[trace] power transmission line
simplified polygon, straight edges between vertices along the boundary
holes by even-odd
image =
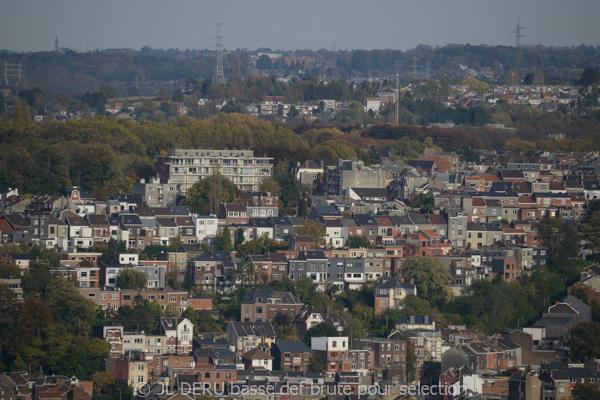
[[[4,65],[4,73],[5,83],[7,86],[11,86],[9,78],[16,78],[16,82],[14,85],[15,89],[19,85],[22,74],[22,66],[20,62],[18,64],[8,63],[5,60]]]
[[[221,31],[221,23],[217,23],[217,35],[216,37],[217,41],[216,45],[217,53],[216,57],[215,76],[215,84],[224,85],[225,81],[223,66],[222,38]]]
[[[510,33],[515,33],[515,42],[516,54],[515,67],[517,71],[520,67],[521,61],[521,38],[525,37],[526,36],[522,35],[521,30],[527,29],[526,28],[520,25],[520,17],[518,17],[516,30]]]

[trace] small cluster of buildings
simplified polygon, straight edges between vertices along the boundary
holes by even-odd
[[[164,393],[187,395],[192,388],[205,388],[213,398],[229,399],[242,388],[255,387],[267,388],[276,383],[275,394],[282,388],[276,385],[301,386],[301,382],[312,382],[314,391],[300,393],[294,398],[307,399],[335,398],[327,388],[347,391],[346,395],[359,396],[366,387],[376,387],[394,398],[412,381],[408,374],[414,371],[416,385],[433,385],[444,389],[447,399],[499,398],[504,399],[544,399],[549,397],[530,397],[529,393],[553,394],[558,399],[571,399],[574,386],[578,383],[597,383],[600,370],[600,360],[596,360],[594,369],[579,363],[562,362],[568,349],[565,345],[566,335],[557,326],[575,327],[578,322],[589,321],[591,308],[571,295],[551,307],[537,323],[528,328],[509,330],[500,335],[488,337],[475,330],[460,326],[436,327],[435,317],[408,315],[395,322],[388,337],[353,338],[344,335],[345,322],[335,313],[302,304],[292,293],[261,289],[247,294],[241,304],[241,321],[230,321],[225,333],[203,334],[194,340],[189,334],[194,328],[186,318],[161,318],[154,333],[124,332],[121,326],[103,326],[102,336],[111,346],[110,359],[105,360],[107,368],[120,383],[150,385],[154,398],[167,398]],[[321,322],[328,322],[338,329],[338,336],[312,337],[307,343],[300,341],[282,341],[277,336],[277,326],[295,324],[300,336]],[[437,374],[428,367],[431,363],[441,365],[441,373]]]
[[[47,375],[43,373],[33,376],[29,372],[23,371],[14,371],[0,373],[0,399],[5,400],[14,400],[18,399],[27,400],[91,400],[94,395],[92,380],[79,380],[76,376],[70,377],[59,375]]]

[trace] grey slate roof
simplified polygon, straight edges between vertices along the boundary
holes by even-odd
[[[286,342],[278,342],[274,344],[282,353],[286,352],[295,353],[299,353],[312,352],[312,349],[305,344],[304,342],[300,341],[290,341]]]
[[[233,329],[236,333],[238,337],[248,336],[261,337],[268,337],[275,338],[276,334],[272,325],[270,322],[240,322],[232,321],[231,323]]]

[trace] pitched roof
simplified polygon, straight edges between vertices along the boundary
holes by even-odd
[[[289,292],[277,292],[272,289],[268,288],[264,288],[257,291],[246,294],[242,301],[243,304],[265,303],[286,304],[302,304],[297,297]]]
[[[232,321],[231,324],[234,331],[238,337],[245,336],[266,337],[275,338],[276,334],[272,325],[270,322],[242,322]]]
[[[242,355],[242,360],[273,360],[274,358],[259,348],[255,348],[243,354]]]
[[[301,353],[312,352],[312,349],[305,344],[304,342],[300,341],[288,341],[286,342],[278,342],[273,345],[277,347],[281,353],[287,352],[292,353]]]
[[[408,160],[407,166],[415,168],[419,168],[423,170],[431,170],[435,166],[435,162],[433,161],[432,161],[431,161],[410,160],[409,162]]]
[[[352,187],[354,188],[351,188],[356,194],[362,198],[387,198],[388,194],[388,192],[387,188],[358,188]]]
[[[138,215],[134,214],[127,213],[123,213],[122,215],[121,213],[121,219],[124,225],[142,225],[142,222]]]
[[[100,214],[87,214],[86,217],[88,221],[90,226],[101,225],[101,226],[105,225],[109,225],[109,223],[108,219],[106,215]]]
[[[381,282],[376,282],[374,285],[375,296],[380,296],[382,295],[387,296],[390,289],[402,288],[411,294],[416,294],[415,285],[410,283],[402,282],[394,278]]]

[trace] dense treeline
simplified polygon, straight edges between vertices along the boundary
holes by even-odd
[[[62,187],[73,185],[81,186],[99,199],[104,199],[116,192],[131,192],[133,181],[154,176],[154,156],[176,148],[245,148],[254,150],[255,154],[275,157],[276,174],[286,172],[299,161],[311,160],[333,164],[340,158],[363,160],[367,164],[380,162],[376,150],[388,149],[402,159],[414,159],[427,147],[437,146],[444,150],[463,154],[479,148],[484,148],[528,151],[540,149],[572,151],[600,150],[600,131],[596,116],[592,111],[584,119],[558,113],[544,114],[507,106],[489,109],[489,114],[505,113],[508,118],[522,118],[517,133],[491,129],[484,126],[447,129],[443,129],[391,124],[378,124],[363,129],[358,125],[292,125],[274,124],[246,115],[221,113],[209,119],[196,119],[186,116],[172,117],[166,122],[119,120],[103,116],[75,121],[34,124],[30,119],[28,107],[21,105],[14,108],[12,118],[5,117],[0,124],[0,144],[4,150],[0,155],[0,184],[19,188],[22,192],[39,195],[59,193]],[[548,140],[546,127],[550,125],[566,135],[566,140]]]
[[[205,51],[153,50],[146,47],[139,51],[127,49],[79,53],[70,51],[65,54],[54,52],[20,53],[0,52],[0,58],[11,63],[22,62],[24,70],[22,88],[40,87],[45,90],[66,94],[82,94],[107,84],[114,84],[120,86],[123,95],[153,94],[160,89],[173,88],[171,81],[185,81],[188,77],[213,79],[215,57],[213,52]],[[300,69],[315,75],[329,75],[333,73],[331,64],[335,62],[337,77],[349,78],[356,74],[395,74],[397,65],[403,73],[411,73],[415,59],[421,69],[428,63],[431,72],[438,78],[455,73],[462,64],[477,69],[485,66],[501,76],[515,65],[515,48],[507,46],[465,45],[449,44],[442,47],[420,46],[410,51],[390,50],[360,50],[331,52],[326,50],[313,51],[305,50],[292,52],[275,50],[285,55],[315,58],[315,65],[306,71],[305,65],[285,64],[282,59],[264,64],[258,63],[259,68],[296,73]],[[600,64],[600,50],[591,46],[567,47],[546,47],[539,45],[522,47],[521,64],[524,71],[531,71],[539,67],[550,80],[564,81],[568,74],[563,70],[575,68],[581,69]],[[250,56],[257,53],[244,50],[227,52],[224,65],[227,78],[248,77],[250,68]],[[260,49],[268,52],[272,49]]]

